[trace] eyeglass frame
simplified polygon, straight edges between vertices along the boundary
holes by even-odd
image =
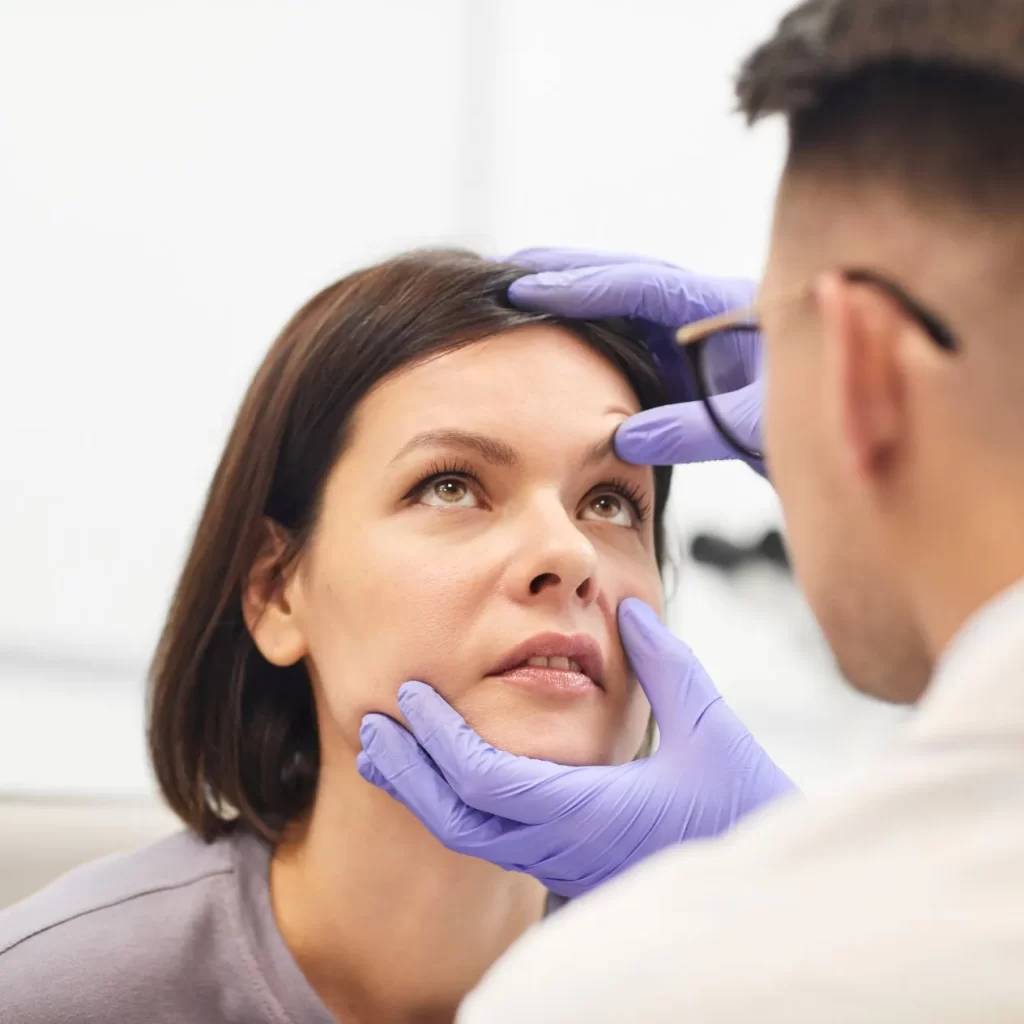
[[[703,360],[706,344],[717,334],[740,331],[761,332],[760,306],[750,306],[710,316],[681,327],[675,333],[675,341],[687,357],[693,376],[698,400],[702,402],[711,421],[726,444],[744,460],[758,463],[763,462],[764,453],[743,443],[739,440],[714,407],[712,399],[719,396],[711,394],[705,383]],[[950,353],[960,352],[963,344],[944,319],[915,298],[901,285],[885,274],[865,268],[851,268],[838,271],[844,280],[853,284],[866,284],[880,290],[908,316],[919,325],[938,347]],[[810,291],[806,291],[788,302],[800,301],[808,297]]]

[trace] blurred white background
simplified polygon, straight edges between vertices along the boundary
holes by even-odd
[[[215,461],[248,378],[284,320],[315,290],[353,267],[415,244],[455,241],[497,254],[530,245],[569,245],[643,252],[711,272],[757,276],[762,262],[784,135],[777,124],[750,132],[732,112],[731,81],[739,61],[791,4],[779,0],[328,0],[0,0],[0,486],[6,586],[0,590],[0,797],[12,802],[120,799],[145,809],[154,799],[143,747],[142,698],[145,667]],[[673,625],[699,652],[718,684],[776,757],[806,787],[824,786],[882,741],[897,715],[842,690],[807,610],[786,577],[765,566],[731,579],[687,563],[671,611]],[[709,466],[677,471],[674,501],[680,538],[707,526],[744,543],[779,521],[771,488],[741,466]]]

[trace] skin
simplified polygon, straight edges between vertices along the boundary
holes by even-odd
[[[405,370],[384,381],[360,404],[350,442],[327,480],[321,516],[310,545],[283,587],[269,595],[254,581],[246,600],[247,622],[264,657],[282,666],[304,658],[313,681],[321,733],[322,776],[313,812],[275,852],[270,878],[274,909],[285,940],[324,1001],[339,1018],[363,1021],[451,1020],[459,1001],[507,946],[542,915],[544,893],[534,880],[443,849],[413,816],[354,771],[362,717],[373,710],[399,718],[396,691],[408,678],[429,681],[490,743],[510,751],[572,764],[611,764],[630,760],[643,740],[650,709],[627,664],[616,629],[616,606],[629,595],[660,608],[661,592],[652,534],[653,473],[617,460],[610,444],[616,427],[640,407],[626,379],[582,342],[560,328],[534,327],[506,333]],[[600,686],[570,699],[533,692],[489,674],[513,647],[541,632],[585,633],[598,643],[605,663]],[[615,488],[618,481],[634,493],[647,518]],[[263,558],[270,561],[280,540],[271,528]],[[344,909],[336,915],[322,913],[325,905]],[[488,439],[473,443],[453,432]]]
[[[914,197],[889,188],[790,176],[780,190],[762,296],[767,375],[764,430],[771,475],[783,505],[795,571],[846,677],[859,689],[894,702],[914,702],[925,690],[937,660],[964,623],[980,606],[1024,575],[1024,534],[1019,525],[1024,504],[1024,418],[1020,396],[1024,387],[1024,349],[1014,344],[1024,312],[1014,280],[1020,254],[992,222],[955,209],[926,208]],[[964,353],[952,357],[940,350],[916,323],[877,289],[844,281],[837,269],[864,266],[885,272],[955,327],[964,339]]]

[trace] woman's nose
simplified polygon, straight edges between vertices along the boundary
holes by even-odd
[[[560,503],[551,503],[534,510],[530,529],[525,532],[522,551],[517,569],[516,591],[521,600],[532,602],[548,599],[557,601],[576,600],[586,605],[595,599],[598,591],[597,572],[597,554],[591,542],[580,529],[577,521]]]

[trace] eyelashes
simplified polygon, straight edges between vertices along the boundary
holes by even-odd
[[[445,460],[440,462],[434,462],[425,475],[421,477],[412,489],[404,496],[403,500],[408,500],[420,495],[431,485],[447,476],[458,477],[469,481],[482,488],[479,478],[468,464],[457,460]]]
[[[645,522],[650,514],[650,503],[643,489],[634,482],[619,478],[615,478],[605,483],[599,484],[589,493],[615,493],[629,502],[633,509],[639,522]]]
[[[433,463],[428,470],[406,494],[402,500],[411,500],[422,496],[430,487],[446,477],[460,478],[483,491],[482,483],[470,464],[460,460],[447,458]],[[637,524],[645,523],[650,515],[651,505],[644,489],[636,483],[620,477],[601,482],[590,489],[584,501],[599,495],[611,493],[617,495],[628,503],[635,515]]]

